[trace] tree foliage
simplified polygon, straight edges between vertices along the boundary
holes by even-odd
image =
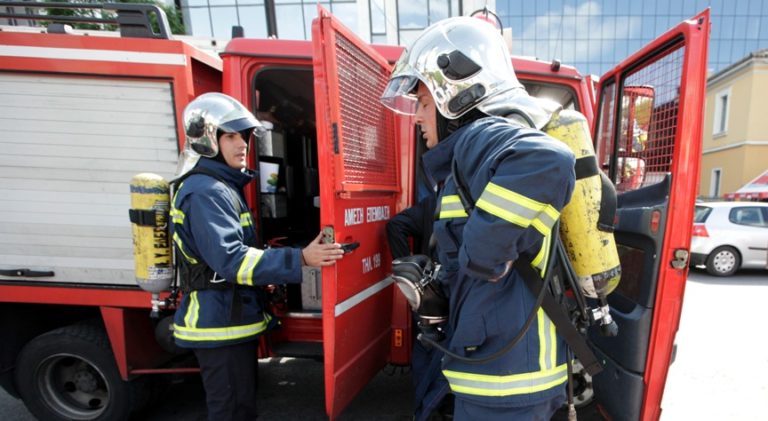
[[[185,28],[181,12],[174,6],[168,6],[162,3],[152,0],[121,0],[117,3],[143,3],[156,5],[164,11],[167,17],[170,29],[172,34],[185,34]],[[71,16],[87,18],[114,17],[114,13],[100,9],[62,9],[52,8],[47,11],[48,16]],[[65,22],[74,28],[88,30],[117,30],[117,26],[109,24],[87,23],[71,23]],[[100,1],[79,0],[50,0],[53,2],[75,4],[100,4],[104,2]],[[156,15],[150,14],[150,21],[154,31],[159,32]],[[53,23],[57,19],[51,19]]]

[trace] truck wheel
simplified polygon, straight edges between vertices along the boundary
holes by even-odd
[[[741,263],[739,253],[734,248],[727,246],[721,246],[712,251],[707,258],[706,263],[706,268],[708,273],[714,276],[729,276],[734,274],[739,268]]]
[[[127,419],[132,409],[134,398],[133,384],[121,380],[107,336],[103,327],[91,324],[75,324],[44,333],[27,343],[19,355],[15,372],[16,385],[26,406],[38,419],[53,420],[120,420]]]

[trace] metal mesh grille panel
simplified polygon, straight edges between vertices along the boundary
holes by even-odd
[[[597,136],[597,156],[603,170],[607,173],[609,167],[613,149],[613,142],[615,99],[616,83],[611,83],[604,86],[601,95],[600,108],[600,119],[598,123]]]
[[[616,163],[615,181],[618,191],[630,191],[660,182],[671,172],[680,101],[684,50],[682,43],[652,62],[628,74],[622,85],[620,124],[618,136],[618,159]]]
[[[388,74],[382,67],[344,37],[337,33],[336,39],[342,132],[343,162],[344,169],[343,182],[349,184],[389,186],[393,189],[397,188],[396,151],[393,117],[378,100],[388,81]]]

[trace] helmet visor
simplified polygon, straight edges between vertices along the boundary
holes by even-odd
[[[401,75],[393,78],[389,81],[380,99],[381,103],[388,108],[398,113],[406,115],[415,115],[417,108],[417,99],[415,92],[419,79],[411,75]]]
[[[225,122],[221,122],[218,127],[223,131],[231,133],[240,132],[247,129],[254,129],[258,127],[262,127],[261,123],[254,117],[250,115],[245,115],[243,117]]]

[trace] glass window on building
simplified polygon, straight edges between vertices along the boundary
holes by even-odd
[[[512,54],[533,56],[545,61],[560,59],[566,64],[575,65],[583,73],[601,75],[673,26],[710,6],[712,25],[708,63],[709,72],[716,72],[755,51],[768,46],[768,0],[727,1],[723,0],[650,0],[646,1],[616,0],[605,1],[583,0],[495,0],[495,9],[505,28],[512,29]],[[364,40],[376,43],[408,45],[424,28],[444,18],[473,13],[472,7],[482,7],[483,2],[459,0],[305,0],[275,0],[278,36],[284,39],[311,39],[311,23],[316,16],[318,3],[330,11]],[[264,0],[180,0],[188,34],[205,37],[230,38],[232,25],[244,26],[246,37],[259,38],[266,36]]]
[[[369,4],[370,18],[371,32],[372,36],[382,35],[386,35],[387,19],[384,0],[368,0]]]
[[[721,0],[657,0],[641,1],[619,0],[602,1],[586,0],[496,0],[496,8],[505,28],[511,28],[513,36],[512,53],[516,55],[531,55],[545,61],[560,59],[566,64],[575,65],[583,73],[601,75],[675,25],[710,7],[712,26],[708,67],[711,72],[719,71],[752,52],[768,46],[768,0],[725,1]],[[575,56],[573,61],[565,58]]]
[[[307,31],[305,25],[300,24],[303,13],[303,5],[299,2],[287,4],[275,4],[275,13],[277,25],[277,34],[280,39],[300,40],[307,39]],[[294,24],[285,24],[283,23],[294,22]]]
[[[710,191],[709,193],[710,197],[719,197],[720,195],[721,183],[721,179],[722,169],[716,168],[717,169],[712,169],[710,183]]]
[[[227,6],[211,7],[210,10],[212,26],[212,36],[215,38],[231,38],[231,29],[233,25],[239,24],[239,20],[236,7],[233,5],[231,6]]]
[[[408,45],[414,40],[422,30],[431,24],[448,17],[459,15],[456,2],[455,0],[397,0],[397,13],[398,43],[401,45]]]
[[[356,1],[340,1],[336,0],[331,2],[331,12],[336,17],[346,26],[356,33],[360,33],[360,26],[358,20],[358,16],[357,12],[358,8]]]
[[[713,135],[721,135],[727,133],[728,123],[729,105],[731,92],[730,88],[718,92],[715,96],[715,105],[714,116]]]
[[[428,26],[428,0],[398,0],[398,26],[401,30],[406,29],[422,29]]]
[[[210,16],[210,9],[206,7],[189,7],[185,16],[186,20],[185,25],[187,32],[196,36],[203,37],[212,37],[212,32]]]
[[[238,12],[239,20],[240,24],[243,28],[245,37],[254,38],[267,38],[266,19],[264,5],[246,4],[242,1],[239,1]]]

